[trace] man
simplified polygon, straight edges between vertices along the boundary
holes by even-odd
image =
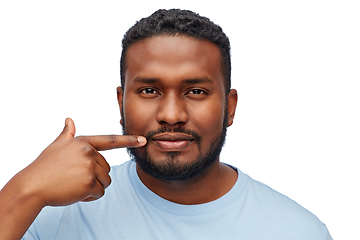
[[[225,139],[227,127],[233,124],[238,94],[230,86],[230,44],[222,30],[207,19],[191,12],[178,10],[159,10],[149,17],[137,22],[124,36],[121,63],[121,85],[117,91],[124,136],[99,136],[75,137],[75,125],[71,119],[66,119],[65,128],[56,140],[31,164],[15,176],[0,192],[0,239],[20,239],[24,234],[24,239],[331,239],[326,226],[313,215],[291,200],[249,177],[233,167],[220,162],[219,155]],[[111,169],[98,151],[126,146],[134,161],[130,161]]]

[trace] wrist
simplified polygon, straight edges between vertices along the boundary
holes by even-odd
[[[34,182],[33,182],[31,177],[29,178],[24,175],[27,175],[23,172],[24,170],[18,173],[14,178],[14,184],[13,188],[17,190],[14,196],[14,200],[19,204],[28,204],[32,206],[33,208],[42,210],[41,209],[46,206],[46,202],[44,198],[42,196],[40,186]]]

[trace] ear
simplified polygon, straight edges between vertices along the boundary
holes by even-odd
[[[234,89],[231,89],[227,97],[228,113],[228,121],[227,125],[228,127],[232,125],[233,124],[233,120],[235,116],[235,114],[237,103],[238,98],[237,93],[238,92]]]
[[[123,109],[121,108],[123,108],[122,103],[123,105],[123,91],[121,87],[119,87],[121,86],[117,87],[117,98],[119,106],[120,112],[120,124],[123,125],[122,113]]]

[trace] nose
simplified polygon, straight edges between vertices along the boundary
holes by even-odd
[[[185,124],[188,120],[188,115],[186,109],[186,105],[184,99],[183,100],[181,96],[177,96],[174,92],[174,94],[169,94],[165,96],[162,97],[159,104],[157,116],[157,122],[161,124],[169,124],[167,125],[173,126],[179,124]]]

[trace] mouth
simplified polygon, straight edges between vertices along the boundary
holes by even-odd
[[[168,133],[164,133],[155,136],[151,138],[152,142],[157,146],[163,150],[168,151],[178,151],[186,148],[194,142],[194,138],[191,136],[186,134],[178,133],[172,133],[174,134]]]

